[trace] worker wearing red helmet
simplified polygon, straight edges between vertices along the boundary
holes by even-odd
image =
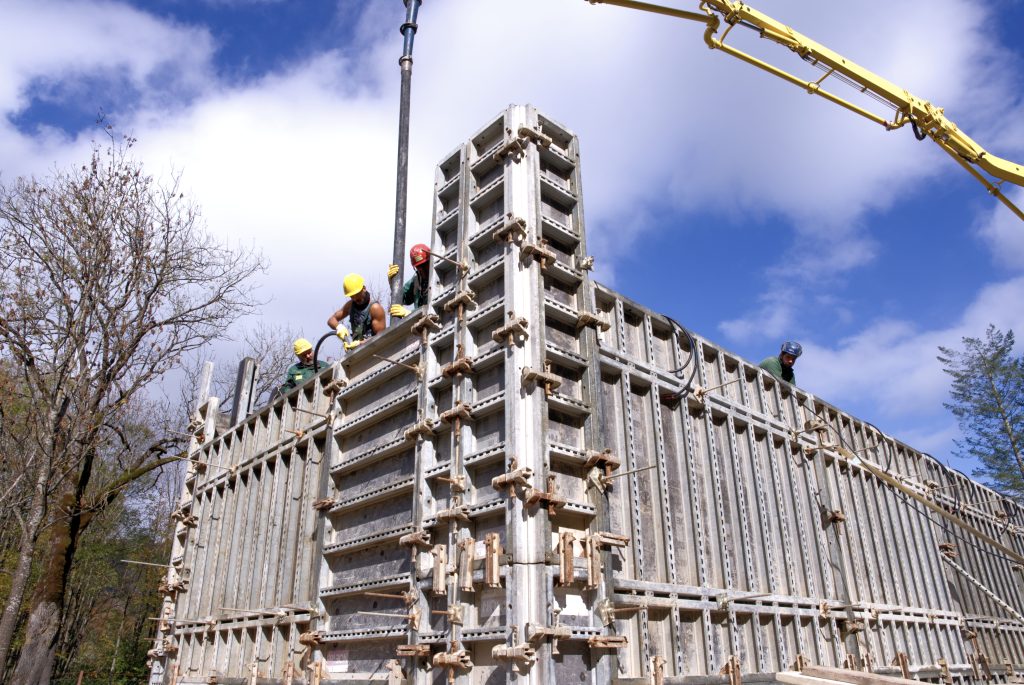
[[[404,317],[409,315],[413,309],[426,305],[429,294],[429,265],[431,253],[428,246],[421,243],[413,246],[410,250],[410,260],[415,272],[413,276],[404,284],[401,303],[393,303],[390,310],[391,317]],[[389,280],[397,275],[399,268],[397,264],[390,264],[387,273]]]

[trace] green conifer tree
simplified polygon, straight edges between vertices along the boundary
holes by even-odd
[[[984,479],[990,486],[1019,501],[1024,501],[1024,355],[1014,356],[1014,335],[1012,331],[1003,332],[990,324],[983,339],[968,337],[962,338],[962,349],[957,350],[940,346],[938,359],[952,379],[950,393],[951,401],[943,405],[957,417],[963,437],[956,442],[958,456],[978,460],[982,465],[972,474]]]

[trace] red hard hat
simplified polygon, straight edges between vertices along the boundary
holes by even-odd
[[[413,266],[417,267],[429,260],[431,252],[428,246],[421,243],[413,246],[410,250],[410,259]]]

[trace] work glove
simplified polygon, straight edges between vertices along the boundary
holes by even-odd
[[[351,336],[348,330],[344,325],[339,323],[336,329],[336,334],[339,339],[343,341]]]
[[[398,304],[393,304],[390,308],[390,313],[392,317],[404,318],[409,315],[411,311],[402,305]]]
[[[350,351],[356,348],[363,343],[362,339],[357,341],[352,341],[343,343],[343,346],[346,351]]]
[[[396,264],[389,264],[387,271],[387,277],[389,280],[397,275],[399,271],[399,266]]]

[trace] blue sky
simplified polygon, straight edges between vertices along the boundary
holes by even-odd
[[[915,141],[909,130],[889,132],[703,46],[699,26],[577,0],[427,0],[421,12],[414,73],[409,226],[411,241],[428,241],[434,163],[509,103],[532,103],[581,135],[587,223],[599,279],[752,361],[774,352],[783,339],[800,339],[807,352],[797,365],[800,385],[943,460],[949,458],[957,426],[942,406],[949,386],[935,359],[937,345],[956,345],[962,335],[982,335],[989,322],[1024,335],[1024,227],[932,143]],[[339,281],[349,270],[360,270],[382,287],[392,227],[401,0],[193,0],[101,1],[7,0],[0,5],[0,172],[4,181],[82,160],[96,135],[96,112],[140,140],[138,151],[155,174],[180,173],[214,233],[263,250],[273,264],[262,285],[265,322],[289,324],[314,339],[341,298]],[[760,0],[752,5],[945,109],[948,116],[994,154],[1024,162],[1024,4],[1019,0],[866,0],[843,3],[815,0]],[[752,36],[738,36],[748,48],[800,73],[803,64]]]

